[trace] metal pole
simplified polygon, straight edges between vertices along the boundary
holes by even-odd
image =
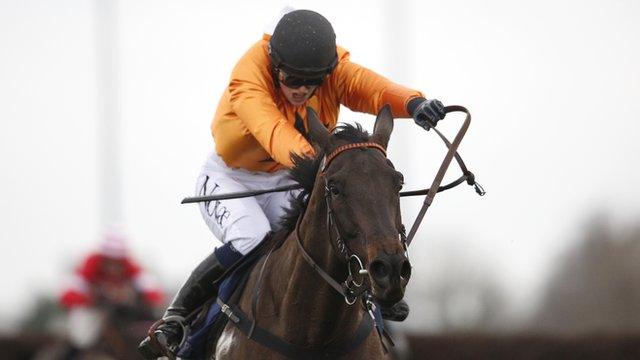
[[[408,80],[407,68],[410,64],[408,60],[409,54],[409,48],[411,32],[408,25],[410,23],[409,18],[410,14],[406,9],[408,0],[388,0],[386,3],[386,10],[384,14],[386,26],[384,33],[384,38],[385,66],[387,69],[386,75],[396,82],[403,84]]]
[[[122,201],[121,143],[120,138],[121,131],[119,66],[118,39],[118,0],[94,0],[95,16],[95,41],[98,121],[97,131],[98,149],[98,160],[100,203],[100,217],[101,229],[123,220]]]
[[[410,13],[408,10],[408,0],[388,0],[385,5],[383,37],[384,41],[383,47],[385,63],[385,75],[389,77],[392,81],[405,85],[409,83],[409,79],[411,72],[409,68],[412,65],[410,59],[411,54],[410,45],[412,42],[412,33],[410,27]],[[418,146],[411,141],[399,141],[398,136],[406,137],[411,135],[396,130],[395,139],[390,141],[389,152],[393,154],[393,159],[407,159],[418,150]]]

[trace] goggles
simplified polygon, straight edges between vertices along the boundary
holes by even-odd
[[[280,69],[278,77],[280,82],[284,85],[290,88],[298,88],[302,86],[309,86],[307,87],[316,86],[320,86],[324,81],[325,75],[318,77],[305,78],[287,74]]]

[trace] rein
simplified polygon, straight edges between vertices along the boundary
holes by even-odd
[[[358,284],[354,279],[349,265],[349,276],[343,283],[339,283],[330,275],[321,268],[306,250],[303,245],[299,233],[299,226],[305,213],[301,213],[296,224],[294,231],[294,236],[299,249],[303,257],[308,264],[335,290],[343,297],[348,305],[353,305],[358,297],[368,290],[364,287],[362,287],[363,283]],[[358,272],[360,275],[362,270],[366,271],[360,259],[353,253],[349,259],[355,256],[361,267]]]
[[[400,192],[398,196],[402,197],[426,195],[424,202],[407,236],[401,232],[401,236],[407,247],[411,243],[428,209],[437,193],[451,189],[465,182],[474,188],[478,195],[483,196],[487,193],[482,186],[476,182],[474,174],[468,170],[457,150],[470,124],[471,114],[465,107],[457,105],[444,107],[445,114],[453,112],[462,112],[466,114],[465,119],[453,142],[449,142],[447,138],[435,127],[433,129],[447,147],[448,151],[434,179],[430,188],[418,190]],[[271,189],[223,194],[210,195],[184,198],[181,203],[185,204],[249,197],[269,193],[303,189],[303,185],[293,184]],[[356,148],[377,148],[386,155],[385,149],[378,144],[371,142],[348,144],[336,149],[323,159],[321,166],[323,172],[335,157],[344,151]],[[446,185],[440,185],[451,162],[454,157],[462,172],[462,176]]]
[[[434,199],[436,194],[441,191],[452,188],[465,181],[470,185],[474,186],[476,193],[481,196],[485,196],[486,192],[481,186],[475,182],[475,176],[467,169],[457,151],[460,144],[470,125],[471,119],[471,114],[465,107],[457,105],[445,107],[444,112],[447,114],[453,112],[462,112],[466,114],[463,124],[456,135],[452,143],[449,142],[443,134],[434,127],[434,130],[448,147],[448,151],[433,181],[431,186],[428,190],[422,206],[416,218],[406,239],[406,245],[409,246],[413,239],[427,211]],[[463,173],[461,177],[455,181],[442,187],[440,185],[451,162],[454,157],[455,157]]]

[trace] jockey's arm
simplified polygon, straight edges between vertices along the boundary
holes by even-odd
[[[418,98],[424,99],[424,95],[420,92],[395,83],[371,70],[350,61],[350,53],[340,47],[338,51],[340,59],[335,71],[331,78],[337,91],[341,103],[354,111],[364,112],[372,114],[377,114],[382,107],[387,104],[391,105],[392,113],[395,118],[410,118],[411,114],[408,111],[408,106],[411,100]]]

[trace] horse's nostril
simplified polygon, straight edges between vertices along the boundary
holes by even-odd
[[[371,263],[370,267],[371,275],[375,278],[380,279],[384,278],[388,276],[390,272],[388,267],[383,261],[379,260],[375,260]]]
[[[411,266],[410,261],[405,259],[402,263],[400,270],[400,276],[404,279],[409,279],[411,275]]]

